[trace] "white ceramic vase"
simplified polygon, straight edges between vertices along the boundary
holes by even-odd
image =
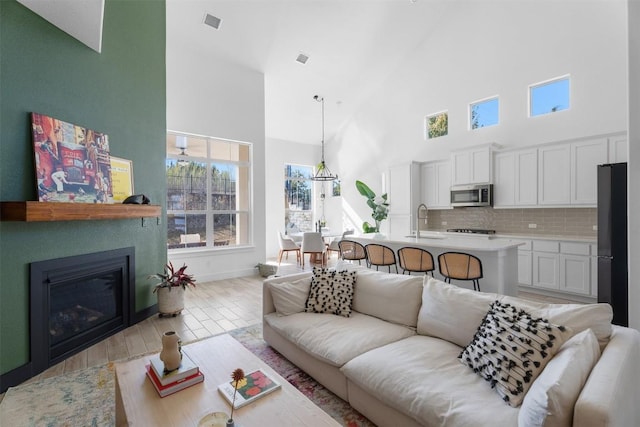
[[[176,314],[180,312],[184,309],[184,290],[182,286],[168,288],[164,287],[157,290],[158,302],[158,310],[160,314]]]
[[[169,372],[179,368],[182,358],[180,343],[180,338],[175,331],[166,331],[162,337],[162,349],[159,356],[164,364],[165,372]]]

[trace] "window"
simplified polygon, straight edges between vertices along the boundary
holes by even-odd
[[[499,99],[497,96],[475,102],[470,104],[469,106],[470,130],[496,125],[499,123]]]
[[[241,246],[251,244],[251,144],[198,136],[171,133],[167,134],[167,157],[166,161],[167,191],[168,248],[216,247]]]
[[[312,194],[313,182],[311,179],[313,176],[313,167],[309,166],[286,164],[284,170],[285,213],[285,229],[304,230],[312,230],[313,217],[312,204]]]
[[[530,117],[552,113],[568,109],[570,104],[570,76],[564,76],[558,78],[532,85],[529,86],[529,113]]]
[[[426,139],[431,139],[447,135],[448,133],[448,112],[444,111],[445,112],[441,112],[426,116],[425,121],[425,129]]]

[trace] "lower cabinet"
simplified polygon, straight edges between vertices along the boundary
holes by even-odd
[[[532,240],[521,246],[518,251],[518,280],[520,285],[563,293],[592,297],[597,296],[597,259],[594,255],[596,245],[587,243],[546,240]]]

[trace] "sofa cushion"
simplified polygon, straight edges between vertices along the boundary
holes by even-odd
[[[460,354],[460,360],[494,387],[503,400],[513,407],[519,406],[532,383],[571,333],[564,326],[552,324],[546,319],[533,317],[527,312],[509,304],[505,304],[495,301],[490,308],[475,334],[474,339]]]
[[[353,309],[361,313],[377,317],[384,320],[398,324],[416,327],[419,309],[420,309],[423,284],[423,278],[419,276],[400,275],[368,270],[357,270],[356,282],[354,288]]]
[[[580,393],[593,367],[597,362],[600,356],[600,351],[597,339],[592,330],[588,329],[576,335],[567,341],[550,361],[540,375],[534,382],[524,399],[518,417],[520,425],[531,427],[570,427],[573,423],[573,409]]]
[[[574,335],[587,329],[592,329],[600,345],[600,351],[604,348],[609,341],[612,331],[612,327],[611,323],[613,316],[612,307],[608,304],[604,303],[584,304],[549,304],[526,300],[514,297],[502,296],[501,302],[512,304],[529,312],[536,317],[543,317],[554,323],[563,325],[571,329]]]
[[[413,418],[421,425],[438,426],[516,426],[518,410],[505,405],[491,390],[489,385],[456,359],[462,348],[454,344],[434,337],[416,335],[367,352],[346,363],[341,369],[348,380],[391,407]]]
[[[337,271],[324,268],[314,267],[310,287],[308,298],[306,302],[305,311],[315,313],[328,313],[342,316],[349,317],[352,309],[354,286],[356,276],[356,272]]]
[[[471,342],[482,320],[486,314],[491,304],[501,296],[497,294],[487,293],[466,289],[429,277],[425,275],[421,307],[418,314],[417,330],[419,334],[441,338],[463,347]]]
[[[377,318],[353,311],[350,318],[328,314],[308,313],[299,313],[288,316],[278,316],[274,313],[267,314],[264,319],[275,331],[311,355],[331,365],[339,367],[348,361],[365,352],[389,343],[414,335],[415,331],[410,328],[381,320]]]
[[[311,278],[305,278],[290,282],[274,282],[268,283],[275,308],[277,313],[284,316],[293,314],[303,312],[309,295]]]

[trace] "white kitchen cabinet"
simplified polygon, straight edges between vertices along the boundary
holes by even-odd
[[[538,205],[570,205],[571,186],[570,181],[571,176],[570,169],[570,158],[571,152],[569,144],[557,145],[541,147],[538,150]]]
[[[519,284],[523,285],[532,286],[532,260],[531,241],[526,241],[526,244],[518,247],[518,280]]]
[[[590,295],[590,256],[570,255],[560,254],[559,258],[560,264],[560,273],[559,290],[586,295]]]
[[[590,247],[591,248],[590,252],[591,258],[590,256],[591,272],[591,290],[590,295],[597,298],[598,294],[598,267],[597,248],[597,244],[591,244]]]
[[[537,205],[537,188],[538,184],[537,179],[538,174],[537,163],[537,149],[528,149],[495,154],[493,165],[494,173],[494,207],[501,207],[526,206],[533,206]]]
[[[492,144],[462,151],[451,152],[451,185],[473,184],[482,183],[492,183]]]
[[[571,155],[571,165],[570,163],[571,177],[570,181],[571,189],[571,196],[570,203],[573,205],[588,205],[595,206],[597,203],[597,165],[607,163],[608,157],[608,151],[607,140],[603,139],[577,142],[570,145]]]
[[[451,208],[450,203],[451,169],[451,165],[450,161],[440,161],[424,163],[421,168],[421,172],[422,202],[426,204],[429,209],[447,209]]]
[[[389,167],[387,178],[387,188],[389,207],[389,232],[392,234],[409,234],[412,230],[417,208],[421,194],[420,185],[420,164],[416,162],[412,162]]]
[[[559,254],[548,253],[544,252],[533,252],[532,256],[533,276],[533,281],[532,285],[535,287],[546,288],[555,290],[559,290]]]
[[[628,144],[626,135],[619,135],[608,138],[608,163],[613,163],[628,162]]]

